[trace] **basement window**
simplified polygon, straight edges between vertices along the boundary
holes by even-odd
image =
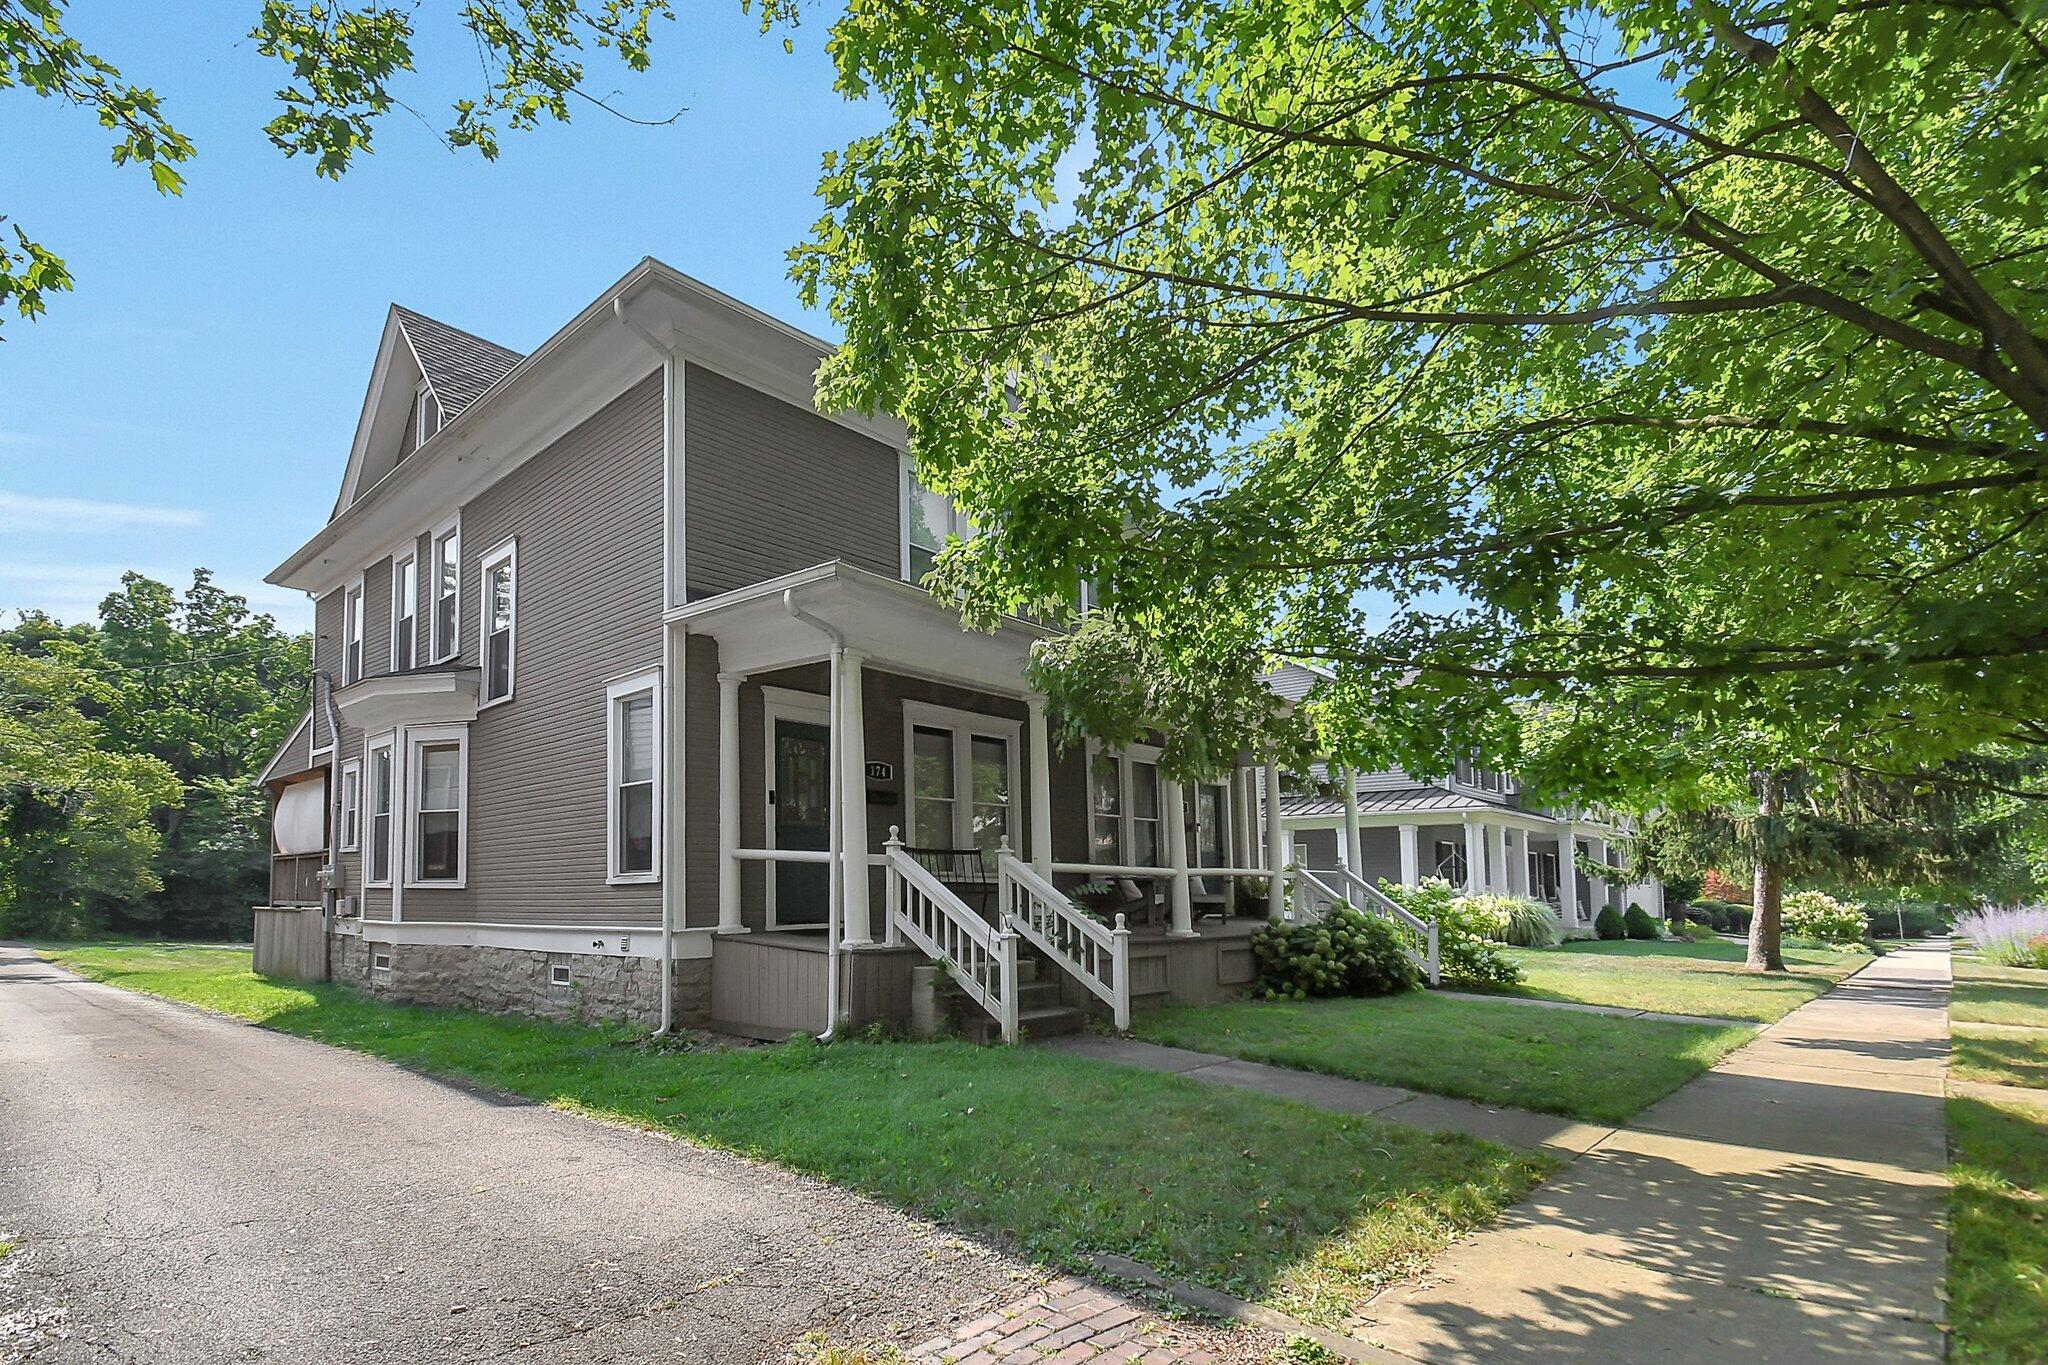
[[[550,986],[557,988],[566,988],[572,986],[572,970],[567,964],[556,964],[550,967]]]
[[[371,967],[374,972],[387,973],[391,970],[391,954],[387,951],[378,951],[372,953],[371,962]]]

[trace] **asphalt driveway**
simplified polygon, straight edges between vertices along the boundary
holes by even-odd
[[[0,1260],[0,1361],[775,1361],[812,1329],[846,1341],[887,1335],[911,1340],[1017,1297],[1028,1267],[834,1187],[686,1144],[468,1092],[369,1059],[80,979],[17,947],[0,945],[0,1241],[18,1248]]]

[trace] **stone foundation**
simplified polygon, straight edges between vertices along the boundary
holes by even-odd
[[[498,1013],[515,1013],[564,1022],[587,1023],[623,1021],[654,1029],[660,1022],[660,960],[647,958],[563,953],[496,947],[373,942],[355,935],[334,935],[332,965],[335,980],[381,998]],[[707,958],[674,961],[673,1007],[678,1025],[701,1026],[708,1020],[711,962]],[[567,984],[556,982],[555,968],[568,968]],[[377,957],[389,954],[389,968],[376,968]]]

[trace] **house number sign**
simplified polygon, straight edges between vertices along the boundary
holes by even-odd
[[[892,763],[884,761],[868,761],[865,766],[866,779],[873,782],[887,782],[893,780],[894,770]]]

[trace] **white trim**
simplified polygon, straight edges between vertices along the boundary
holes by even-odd
[[[296,743],[301,732],[309,729],[314,719],[313,708],[309,705],[307,711],[295,725],[260,772],[258,780],[259,785],[270,781],[280,759],[284,758]],[[321,765],[314,761],[322,750],[309,748],[307,770]],[[293,769],[288,775],[303,770]],[[331,752],[331,743],[325,751]]]
[[[413,444],[403,455],[408,457],[423,448],[445,425],[445,408],[422,366],[422,379],[415,389],[411,414],[413,429]],[[434,419],[432,431],[427,430],[425,419],[430,402]],[[409,333],[406,338],[410,348]]]
[[[354,932],[367,943],[437,945],[535,951],[597,957],[624,957],[660,960],[662,929],[658,923],[556,926],[491,922],[366,919],[350,922],[341,932]],[[711,957],[713,932],[707,925],[676,929],[675,957],[682,960],[698,960]]]
[[[337,798],[341,814],[340,827],[337,833],[337,849],[341,852],[356,853],[361,851],[361,834],[364,809],[363,790],[363,765],[360,758],[351,758],[341,763]]]
[[[652,884],[661,881],[663,843],[666,827],[663,812],[664,789],[662,751],[665,727],[662,715],[662,668],[655,667],[609,684],[606,694],[606,809],[607,883],[614,885]],[[623,872],[618,868],[619,836],[620,741],[623,735],[618,723],[623,702],[644,695],[649,699],[652,725],[650,758],[652,818],[651,866],[647,871]]]
[[[776,823],[773,796],[775,789],[775,722],[783,718],[822,725],[830,732],[832,720],[830,696],[771,686],[762,686],[763,711],[764,849],[776,850]],[[777,861],[765,860],[766,925],[770,930],[778,927],[776,884]],[[837,812],[828,812],[828,829]],[[831,746],[828,739],[828,765],[830,761]]]
[[[513,536],[479,559],[478,585],[479,597],[479,712],[512,699],[516,690],[516,662],[518,642],[518,586],[517,537]],[[509,612],[507,654],[506,689],[502,696],[489,696],[491,617],[490,586],[493,571],[502,566],[509,572]]]
[[[429,555],[432,572],[432,588],[427,597],[429,608],[428,635],[430,657],[422,662],[439,664],[458,657],[460,652],[460,618],[459,605],[462,583],[462,546],[461,515],[460,510],[435,525],[428,534]],[[455,602],[455,617],[451,631],[453,638],[444,645],[438,638],[441,567],[440,543],[445,536],[453,536],[455,548],[455,583],[451,593]]]
[[[468,726],[464,724],[406,727],[403,764],[407,837],[402,843],[407,857],[403,871],[405,889],[465,889],[469,847],[468,828]],[[457,875],[451,879],[425,879],[418,874],[415,862],[420,850],[416,837],[418,819],[423,813],[419,807],[421,754],[425,748],[452,745],[457,749]]]
[[[916,839],[916,793],[914,779],[915,730],[919,727],[948,730],[952,735],[953,795],[953,848],[974,848],[972,818],[975,801],[972,785],[971,739],[976,736],[1000,739],[1006,743],[1007,785],[1005,831],[1012,839],[1013,850],[1022,846],[1018,838],[1023,821],[1020,757],[1023,723],[1003,717],[906,699],[902,704],[904,754],[904,833]]]
[[[399,795],[401,785],[397,760],[395,731],[365,737],[363,755],[366,779],[361,787],[364,805],[363,828],[365,837],[362,848],[362,885],[366,888],[391,889],[394,881],[392,874],[396,867],[398,829],[401,817]],[[380,752],[387,755],[388,799],[387,826],[385,836],[385,877],[372,879],[374,842],[371,836],[373,811],[370,806],[367,775],[375,770],[369,760],[372,755]]]
[[[411,622],[410,668],[421,664],[419,645],[419,598],[417,537],[413,537],[390,554],[389,628],[390,644],[389,670],[394,673],[402,671],[399,662],[399,631],[400,567],[409,564],[413,570],[414,583],[410,599],[411,611],[407,617]]]

